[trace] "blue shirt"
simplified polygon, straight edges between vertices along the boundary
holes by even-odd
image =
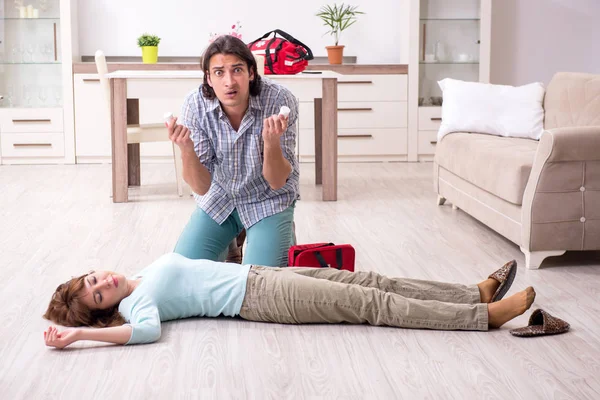
[[[122,300],[119,306],[119,311],[132,327],[132,335],[126,344],[149,343],[158,340],[161,334],[161,321],[165,321],[190,317],[215,317],[221,315],[234,316],[239,314],[246,290],[246,286],[250,265],[220,263],[207,260],[192,260],[175,253],[170,253],[161,257],[131,279],[142,279],[131,295]]]
[[[212,176],[212,182],[209,191],[203,196],[194,194],[198,206],[208,214],[217,224],[222,224],[236,208],[244,227],[248,228],[263,219],[283,211],[298,199],[299,185],[299,167],[295,154],[297,131],[298,101],[288,89],[268,79],[262,78],[261,94],[257,96],[249,96],[249,106],[237,132],[232,127],[217,98],[210,100],[203,97],[200,87],[188,95],[182,107],[180,123],[190,129],[196,152],[201,163],[208,169]],[[279,112],[284,105],[291,109],[288,121],[288,128],[280,140],[283,156],[290,162],[292,170],[285,185],[277,190],[272,190],[262,173],[264,154],[264,144],[262,136],[263,120]]]

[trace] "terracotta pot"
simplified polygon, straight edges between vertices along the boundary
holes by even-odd
[[[328,59],[330,64],[342,64],[343,56],[343,50],[345,46],[341,45],[337,45],[339,46],[326,46],[326,47],[328,54]]]

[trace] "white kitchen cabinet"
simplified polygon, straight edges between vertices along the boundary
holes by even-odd
[[[2,30],[0,53],[0,93],[4,98],[0,103],[0,164],[46,164],[75,163],[75,155],[73,115],[72,64],[77,57],[75,21],[77,17],[77,2],[73,0],[49,0],[42,3],[32,2],[33,7],[37,9],[36,17],[24,18],[16,3],[11,0],[0,0],[4,2],[0,15]]]
[[[338,81],[338,161],[403,161],[407,159],[408,123],[408,80],[406,74],[374,74],[370,75],[345,75]],[[110,130],[108,114],[103,99],[97,74],[88,74],[78,73],[74,75],[76,143],[77,163],[110,162]],[[314,162],[314,99],[322,96],[322,87],[320,81],[301,81],[279,77],[276,82],[290,89],[299,101],[298,141],[297,145],[300,162]],[[181,88],[181,95],[176,98],[140,98],[140,123],[158,123],[165,111],[171,111],[178,115],[185,95],[194,88]],[[168,142],[160,143],[142,143],[141,150],[142,161],[171,161],[172,151]]]
[[[370,74],[368,75],[346,75],[338,81],[338,156],[340,161],[405,161],[407,156],[408,98],[408,79],[406,74]],[[314,113],[306,112],[301,112],[301,127],[306,128],[301,130],[303,134],[300,138],[300,161],[314,161]]]
[[[420,158],[424,159],[427,157],[432,157],[435,153],[435,147],[437,143],[437,133],[441,124],[441,107],[429,106],[431,107],[419,107],[418,112],[418,139],[417,152]]]
[[[338,158],[340,162],[349,161],[405,161],[407,157],[408,123],[408,79],[406,74],[352,74],[338,79]],[[299,98],[299,158],[301,162],[313,162],[315,158],[314,133],[314,98],[322,97],[320,85],[301,84],[293,80],[278,79],[278,82],[287,87]]]
[[[77,74],[74,76],[75,120],[75,130],[77,163],[88,162],[105,162],[110,161],[111,149],[110,118],[98,76],[95,74]]]
[[[409,124],[408,161],[431,160],[435,152],[436,135],[432,132],[437,132],[441,123],[441,107],[442,93],[437,82],[445,78],[451,78],[476,82],[489,82],[490,72],[491,30],[491,0],[410,0],[409,53]]]

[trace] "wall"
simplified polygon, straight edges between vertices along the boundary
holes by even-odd
[[[96,0],[79,2],[80,50],[81,55],[93,55],[97,49],[103,49],[106,54],[114,56],[138,56],[140,52],[136,45],[136,37],[146,31],[157,34],[161,37],[160,54],[164,56],[191,56],[201,54],[210,32],[224,33],[237,19],[242,22],[243,39],[247,42],[274,28],[282,28],[309,46],[316,56],[326,56],[324,46],[332,44],[330,36],[324,35],[325,29],[314,15],[321,5],[327,3],[320,0],[304,0],[291,7],[272,0],[214,2],[187,0],[173,0],[168,7],[165,1],[157,0]],[[600,0],[493,0],[492,33],[491,82],[518,85],[536,81],[548,83],[555,71],[576,71],[600,73]],[[346,55],[357,56],[360,63],[408,63],[408,13],[410,0],[358,0],[350,2],[368,14],[359,17],[359,21],[342,35],[341,43],[346,45]]]
[[[519,85],[537,81],[548,83],[555,72],[566,71],[600,73],[600,0],[496,0],[493,2],[492,33],[491,83]]]
[[[175,0],[168,2],[161,0],[129,0],[125,1],[105,0],[85,1],[79,2],[80,50],[81,55],[93,55],[97,49],[102,49],[108,56],[139,56],[140,52],[135,40],[143,31],[155,34],[162,38],[159,48],[159,56],[194,56],[202,53],[211,32],[227,33],[232,24],[241,21],[243,40],[248,42],[257,38],[268,31],[279,28],[291,34],[311,48],[315,56],[326,56],[325,46],[334,44],[330,35],[323,36],[326,30],[319,18],[314,15],[322,5],[328,3],[321,0],[305,0],[289,3],[283,1],[265,0],[248,1],[244,0],[217,1]],[[358,22],[342,34],[340,44],[346,44],[345,56],[357,56],[360,63],[408,63],[408,14],[409,0],[356,0],[349,3],[367,14],[359,16]]]

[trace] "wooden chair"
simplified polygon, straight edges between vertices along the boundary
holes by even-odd
[[[140,186],[139,169],[139,143],[152,142],[170,141],[168,137],[168,132],[163,122],[154,124],[130,124],[128,120],[127,132],[128,154],[128,173],[130,186]],[[105,55],[100,49],[95,53],[95,61],[97,68],[99,77],[110,116],[111,101],[109,81],[107,77],[108,70]],[[183,193],[182,162],[180,150],[178,146],[172,143],[175,165],[175,169],[178,195],[181,197]]]

